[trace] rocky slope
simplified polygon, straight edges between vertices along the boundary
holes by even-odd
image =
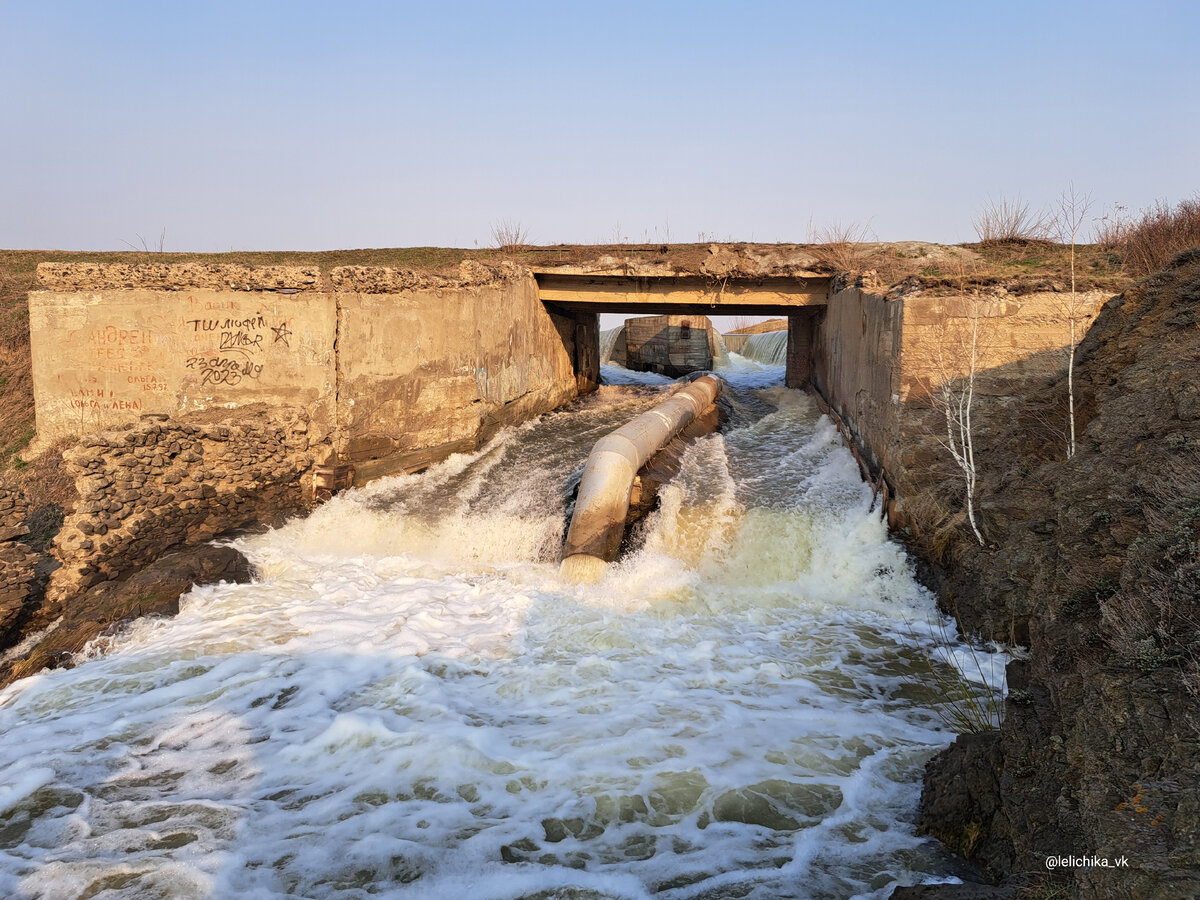
[[[940,593],[970,630],[1030,644],[1030,660],[1010,665],[1006,719],[998,732],[965,736],[931,764],[927,776],[922,827],[977,862],[990,878],[1015,888],[1017,896],[1071,895],[1088,898],[1190,898],[1200,896],[1200,520],[1200,247],[1107,303],[1079,348],[1076,374],[1078,450],[1069,460],[1053,425],[1065,421],[1065,392],[1061,381],[1034,388],[1025,402],[982,429],[983,505],[988,549],[965,542],[936,553]],[[1071,854],[1129,861],[1127,866],[1049,870],[1046,856]]]

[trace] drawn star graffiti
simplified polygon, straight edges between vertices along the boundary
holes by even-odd
[[[278,326],[270,326],[274,334],[274,342],[283,342],[290,350],[290,344],[287,338],[294,333],[288,327],[286,321]]]

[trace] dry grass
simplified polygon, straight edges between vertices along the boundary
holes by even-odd
[[[811,252],[821,264],[833,271],[857,274],[871,268],[870,262],[873,254],[867,240],[870,235],[868,226],[859,224],[844,224],[836,222],[813,232],[810,228]]]
[[[16,454],[26,447],[34,436],[33,396],[30,355],[27,292],[32,282],[32,269],[11,268],[0,266],[0,473],[13,465]]]
[[[1119,255],[1128,271],[1137,276],[1148,275],[1164,267],[1177,254],[1200,245],[1200,195],[1179,202],[1174,208],[1164,201],[1159,201],[1132,219],[1124,219],[1119,209],[1112,215],[1104,218],[1097,230],[1098,245]]]
[[[854,224],[844,225],[836,222],[831,226],[814,230],[810,227],[808,252],[817,259],[820,268],[835,274],[866,275],[864,282],[873,287],[889,286],[917,274],[922,268],[922,259],[891,244],[866,240],[871,236],[867,225]]]
[[[165,253],[165,246],[166,230],[164,226],[161,232],[156,244],[152,244],[144,237],[140,234],[134,235],[137,237],[140,247],[132,242],[125,240],[121,241],[126,244],[132,251],[146,253]]]
[[[1013,241],[962,245],[978,255],[977,267],[966,276],[965,287],[979,289],[1002,285],[1014,292],[1069,290],[1070,272],[1070,246],[1046,241]],[[1077,291],[1104,290],[1115,294],[1127,288],[1133,280],[1121,265],[1117,255],[1097,245],[1076,245]],[[925,288],[955,292],[960,281],[954,262],[923,264],[920,274]]]
[[[990,200],[972,223],[981,243],[986,244],[1039,241],[1047,240],[1051,231],[1051,223],[1045,213],[1032,211],[1029,205],[1018,197],[1011,200],[1002,196],[997,200]]]
[[[21,464],[17,472],[23,490],[30,503],[30,514],[26,523],[30,530],[30,535],[24,540],[36,550],[45,551],[53,538],[61,528],[64,516],[74,509],[78,496],[73,478],[68,474],[62,455],[64,450],[73,443],[69,438],[57,442],[27,464]]]
[[[508,254],[518,253],[525,249],[529,241],[529,230],[516,221],[505,219],[496,223],[492,226],[491,233],[494,247],[503,253]]]
[[[944,724],[956,734],[978,734],[996,730],[1003,723],[1003,698],[994,691],[972,680],[949,663],[937,664],[931,659],[929,663],[929,675],[938,686],[942,702],[935,706],[935,711]],[[973,667],[978,678],[984,679],[984,665],[980,656],[986,656],[989,651],[958,640],[957,636],[948,634],[944,629],[938,639],[940,647],[948,653],[961,652],[964,645],[970,660],[967,667]],[[970,856],[971,852],[963,848],[964,855]]]
[[[730,318],[730,324],[725,333],[739,333],[744,329],[750,328],[755,324],[750,316],[735,316]]]

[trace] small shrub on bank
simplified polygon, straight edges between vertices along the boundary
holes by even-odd
[[[1027,203],[1018,198],[1014,200],[1002,197],[998,200],[990,200],[972,223],[981,244],[1040,241],[1047,240],[1051,227],[1046,214],[1032,211]]]
[[[528,229],[524,227],[520,223],[505,219],[492,226],[491,234],[495,247],[504,253],[517,253],[524,249],[528,243],[529,237]]]
[[[837,272],[859,273],[870,267],[872,248],[865,244],[870,232],[865,225],[835,223],[830,226],[810,233],[811,251],[822,264]]]
[[[1179,254],[1200,246],[1200,195],[1182,201],[1173,208],[1168,203],[1160,200],[1134,218],[1126,220],[1117,215],[1103,220],[1097,232],[1097,244],[1119,255],[1127,269],[1134,275],[1148,275],[1165,267]]]

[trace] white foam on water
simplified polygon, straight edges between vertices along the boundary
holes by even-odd
[[[692,444],[656,512],[640,525],[637,546],[595,586],[566,586],[556,578],[565,480],[603,430],[654,402],[643,388],[607,388],[605,396],[506,433],[482,452],[337,497],[305,520],[238,542],[260,568],[256,583],[195,588],[173,620],[140,620],[99,659],[20,681],[0,695],[0,894],[21,897],[593,897],[885,897],[893,885],[946,876],[946,862],[912,830],[923,762],[952,738],[939,716],[939,642],[934,607],[875,514],[849,454],[806,397],[777,388],[737,393],[729,428]]]
[[[661,374],[650,372],[636,372],[612,363],[605,363],[600,366],[602,383],[608,385],[625,385],[634,384],[665,385],[673,383],[673,379]]]

